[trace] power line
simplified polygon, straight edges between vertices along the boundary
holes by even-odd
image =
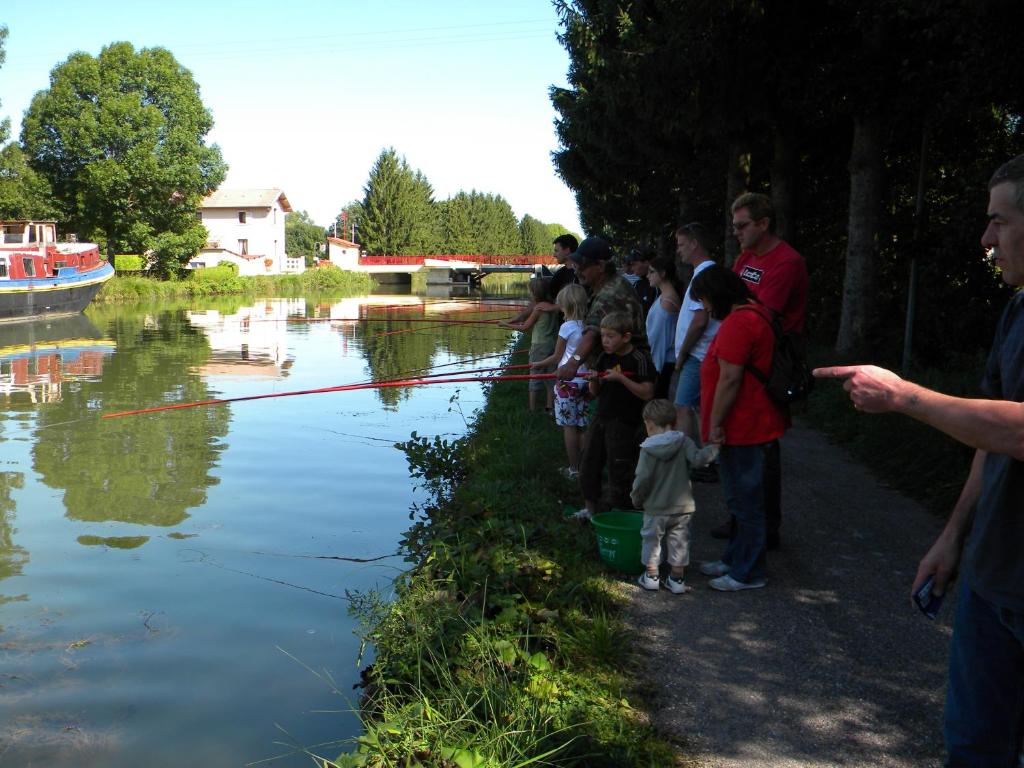
[[[231,59],[237,54],[231,47],[240,49],[237,53],[238,57],[266,56],[275,53],[353,51],[372,49],[377,50],[444,45],[505,42],[539,38],[556,33],[546,18],[519,21],[409,28],[390,28],[330,35],[277,38],[218,40],[216,44],[188,42],[176,43],[158,43],[148,47],[163,47],[176,54],[196,49],[202,53],[186,55],[190,59]],[[0,68],[0,73],[33,67],[48,61],[43,56],[11,58]],[[494,31],[481,34],[461,34],[460,30],[490,30]],[[453,32],[454,34],[433,34],[438,32]]]

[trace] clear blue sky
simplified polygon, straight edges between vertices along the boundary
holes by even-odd
[[[393,0],[199,1],[54,0],[42,5],[22,0],[10,0],[0,5],[0,24],[9,27],[6,62],[0,69],[0,116],[11,117],[14,137],[34,93],[47,87],[50,70],[78,49],[94,55],[109,43],[124,40],[140,47],[164,46],[192,73],[216,124],[208,139],[219,144],[230,168],[224,187],[281,187],[295,209],[307,209],[317,222],[327,224],[346,202],[361,197],[368,171],[382,147],[393,146],[431,180],[438,200],[470,188],[504,195],[519,217],[524,213],[580,231],[574,196],[555,174],[549,155],[556,145],[548,87],[565,84],[569,57],[557,41],[558,20],[550,0]]]

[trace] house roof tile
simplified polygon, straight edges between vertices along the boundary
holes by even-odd
[[[293,211],[287,198],[282,190],[277,188],[265,189],[258,189],[246,188],[244,189],[219,189],[212,193],[203,200],[201,204],[203,208],[268,208],[278,201],[285,212]]]

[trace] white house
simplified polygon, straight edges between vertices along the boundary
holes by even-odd
[[[327,256],[330,263],[342,269],[349,270],[353,270],[357,268],[360,251],[360,246],[353,242],[343,239],[329,236],[327,239]]]
[[[200,210],[201,220],[208,232],[207,244],[190,264],[191,268],[212,267],[225,260],[238,265],[240,275],[279,274],[283,272],[302,272],[304,268],[303,258],[290,259],[285,252],[285,214],[293,211],[282,189],[219,189],[202,201]]]

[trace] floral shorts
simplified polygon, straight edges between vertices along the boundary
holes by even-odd
[[[558,381],[555,385],[554,411],[556,424],[560,426],[567,426],[586,427],[588,420],[587,408],[588,404],[585,395],[588,390],[586,384]]]

